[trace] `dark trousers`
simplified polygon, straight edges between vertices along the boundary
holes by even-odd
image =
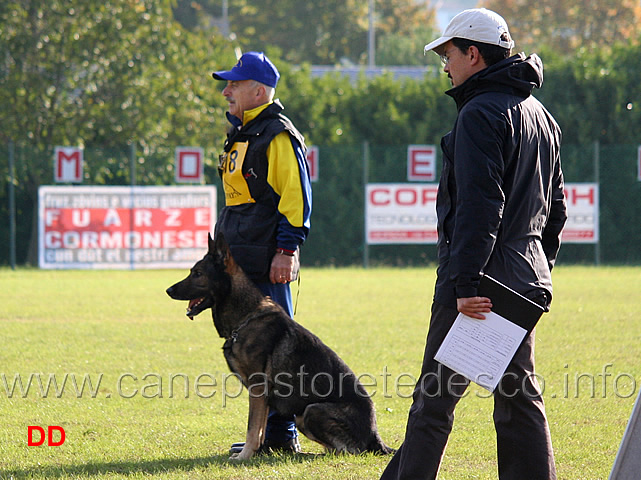
[[[404,442],[393,457],[382,476],[382,480],[436,479],[454,419],[454,408],[470,384],[465,378],[434,360],[434,356],[458,314],[456,310],[446,307],[435,302],[432,306],[432,315],[425,350],[421,375],[413,394],[413,403],[410,409]],[[519,349],[494,393],[494,411],[493,418],[497,437],[498,471],[500,480],[556,480],[556,472],[548,425],[539,386],[534,374],[534,333],[532,333]]]
[[[284,443],[298,436],[294,416],[282,416],[274,410],[269,410],[268,419],[264,438],[273,444],[279,444]],[[263,294],[270,297],[276,302],[282,306],[292,319],[294,314],[293,310],[291,290],[289,284],[274,284],[267,282],[256,284]]]

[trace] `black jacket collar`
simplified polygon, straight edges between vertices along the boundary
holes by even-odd
[[[529,96],[534,88],[540,88],[543,83],[543,66],[539,57],[535,53],[526,58],[524,54],[520,53],[495,64],[480,71],[468,78],[464,83],[445,92],[455,100],[458,111],[472,98],[482,93],[491,92],[501,92],[508,93],[523,97]]]

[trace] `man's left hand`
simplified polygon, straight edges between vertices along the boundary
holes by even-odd
[[[270,271],[270,281],[275,284],[278,283],[288,283],[294,279],[296,257],[277,253],[272,260]]]
[[[467,316],[472,318],[481,320],[485,319],[484,313],[489,313],[491,310],[492,304],[489,298],[485,297],[470,297],[466,298],[457,298],[457,310]]]

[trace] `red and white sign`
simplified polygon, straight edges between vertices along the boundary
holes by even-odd
[[[436,147],[432,145],[409,145],[407,153],[407,173],[408,181],[434,181],[436,177]]]
[[[318,146],[310,146],[307,151],[306,155],[310,173],[310,181],[314,182],[318,181],[319,175],[319,150]]]
[[[437,184],[418,185],[406,183],[404,184],[368,184],[366,191],[366,235],[368,244],[435,244],[437,240],[437,221],[436,210]],[[599,239],[599,189],[597,183],[565,183],[565,190],[568,215],[568,219],[562,234],[562,243],[597,243]]]
[[[599,185],[596,183],[565,183],[565,193],[567,205],[568,219],[562,233],[562,243],[598,243],[599,239]]]
[[[426,185],[404,184],[368,184],[366,191],[367,198],[366,207],[366,231],[368,244],[434,244],[437,240],[436,198],[438,186],[434,184]]]
[[[203,157],[204,159],[203,149],[198,147],[177,147],[175,150],[175,181],[178,183],[201,183],[203,179],[204,166]]]
[[[54,154],[54,181],[57,183],[81,183],[83,180],[83,149],[76,147],[60,147],[55,147]]]
[[[39,264],[42,269],[103,269],[188,268],[207,252],[208,233],[213,231],[216,219],[216,188],[212,186],[146,187],[85,187],[44,186],[39,188]]]

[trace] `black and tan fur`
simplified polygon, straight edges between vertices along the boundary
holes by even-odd
[[[291,319],[281,307],[259,291],[235,262],[222,235],[218,235],[215,241],[209,238],[209,252],[193,266],[188,277],[167,289],[168,296],[177,300],[190,300],[187,315],[191,318],[208,308],[212,309],[214,324],[220,336],[226,339],[222,349],[230,370],[239,375],[249,394],[248,429],[244,448],[234,459],[249,459],[263,443],[268,411],[274,409],[284,415],[295,415],[297,426],[302,433],[331,451],[353,453],[372,452],[391,453],[392,449],[385,445],[378,434],[374,406],[365,389],[347,365],[315,335]]]

